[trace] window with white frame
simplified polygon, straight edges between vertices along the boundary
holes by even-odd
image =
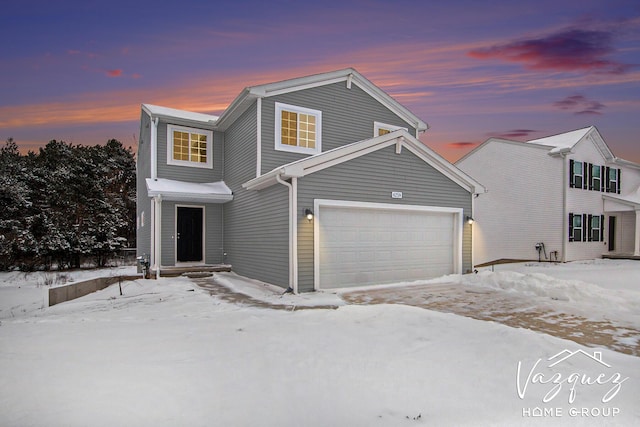
[[[620,193],[620,184],[619,186],[620,178],[620,170],[615,168],[607,168],[607,182],[606,191],[613,193]]]
[[[601,176],[602,166],[590,164],[590,177],[589,190],[601,191],[601,185],[602,181]]]
[[[589,234],[589,240],[598,242],[603,240],[603,232],[602,228],[604,220],[601,215],[590,215]]]
[[[403,129],[407,131],[409,130],[407,128],[393,125],[391,125],[380,122],[375,121],[374,124],[374,137],[383,135],[387,134],[396,130]]]
[[[275,103],[275,149],[278,150],[309,154],[321,153],[321,139],[322,117],[321,111],[280,103]]]
[[[569,216],[569,242],[579,242],[583,240],[583,215],[570,213]]]
[[[167,125],[167,163],[173,165],[203,168],[213,168],[213,154],[212,150],[213,142],[213,132],[208,130],[199,129],[173,125]]]
[[[584,164],[578,161],[570,160],[570,186],[574,188],[583,188],[584,180]]]

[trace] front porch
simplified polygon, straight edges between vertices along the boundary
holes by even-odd
[[[607,259],[625,259],[636,260],[640,260],[640,255],[635,255],[632,253],[606,253],[602,255],[602,258]]]
[[[182,266],[162,266],[160,269],[160,277],[176,277],[188,273],[222,272],[227,272],[231,271],[231,265],[225,264],[216,264],[214,265],[204,265]],[[152,279],[156,277],[156,269],[152,267],[150,271]]]

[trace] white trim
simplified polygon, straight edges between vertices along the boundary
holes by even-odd
[[[160,279],[160,272],[162,263],[161,254],[161,242],[162,238],[161,234],[162,226],[161,228],[162,220],[162,196],[158,194],[154,199],[156,205],[155,210],[156,218],[154,234],[155,232],[155,257],[156,275],[156,279]]]
[[[275,107],[275,150],[314,155],[322,152],[321,146],[322,138],[322,111],[276,102]],[[313,115],[316,119],[316,133],[315,148],[310,148],[286,145],[281,143],[281,117],[282,111],[288,111],[310,115]]]
[[[400,126],[393,125],[387,124],[382,122],[374,121],[374,131],[373,135],[374,137],[379,136],[379,130],[381,129],[385,129],[390,131],[391,132],[402,129],[408,132],[408,128]]]
[[[155,241],[156,241],[155,235],[156,231],[155,223],[156,221],[155,206],[155,198],[152,198],[150,205],[150,236],[149,257],[150,265],[153,269],[157,267],[156,262]]]
[[[294,277],[298,274],[293,270],[294,264],[293,255],[294,257],[293,244],[294,240],[297,240],[297,236],[294,237],[294,230],[293,225],[295,222],[295,208],[293,205],[293,184],[282,179],[278,174],[275,178],[277,182],[287,187],[288,191],[288,242],[289,260],[288,264],[289,270],[289,287],[297,294],[297,284],[295,289],[294,286]]]
[[[150,150],[151,160],[150,158],[151,179],[156,179],[157,177],[157,129],[159,120],[156,116],[155,120],[150,114],[151,123],[150,136]]]
[[[390,146],[399,142],[414,154],[466,190],[472,193],[486,193],[485,187],[437,154],[407,132],[403,130],[398,130],[391,133],[346,145],[281,166],[264,174],[257,178],[252,179],[242,184],[243,188],[251,190],[259,190],[275,184],[277,175],[287,178],[304,176]]]
[[[213,167],[213,132],[209,130],[190,127],[168,124],[167,127],[167,164],[171,165],[188,167],[212,169]],[[174,131],[186,132],[192,134],[205,135],[207,139],[206,144],[206,162],[204,163],[191,161],[177,160],[173,158],[173,145],[174,143],[172,135]],[[190,152],[191,147],[189,147]]]
[[[314,290],[321,290],[320,275],[320,227],[322,219],[322,207],[333,207],[356,208],[390,210],[417,211],[423,212],[442,213],[449,213],[455,215],[454,219],[453,242],[454,258],[453,260],[454,274],[462,274],[463,224],[463,208],[458,208],[414,205],[405,205],[351,201],[322,199],[314,199],[314,240],[313,244],[314,250]]]
[[[191,265],[195,266],[200,265],[204,265],[206,261],[206,209],[205,205],[177,204],[175,204],[174,209],[175,214],[174,217],[174,264],[177,266],[187,266]],[[177,259],[177,233],[178,211],[178,207],[193,208],[202,208],[202,238],[201,242],[202,248],[202,259],[198,261],[179,262]]]
[[[299,274],[298,265],[298,199],[297,194],[298,190],[297,181],[297,177],[292,177],[291,182],[292,187],[291,190],[292,195],[291,206],[292,236],[291,246],[293,251],[292,258],[292,264],[293,262],[292,270],[293,274],[292,281],[292,287],[294,294],[298,294],[298,272]]]
[[[256,177],[261,175],[261,157],[262,152],[261,148],[262,140],[262,98],[258,98],[256,102],[257,104],[256,111],[257,109],[256,126],[256,173]]]

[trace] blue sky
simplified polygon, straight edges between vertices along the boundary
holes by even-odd
[[[57,2],[24,0],[3,5],[0,80],[0,139],[14,138],[22,149],[35,150],[53,138],[87,146],[115,138],[130,146],[137,140],[140,103],[151,103],[218,115],[247,86],[349,67],[353,67],[429,123],[431,129],[420,138],[452,162],[492,135],[520,140],[534,139],[595,124],[616,156],[640,162],[639,126],[640,98],[640,1],[607,0],[513,2],[504,0],[488,1],[329,1],[308,3],[296,1],[237,1],[125,2],[69,1]]]

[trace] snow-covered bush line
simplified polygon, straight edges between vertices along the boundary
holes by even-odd
[[[10,138],[0,150],[0,218],[0,270],[18,268],[23,271],[78,268],[86,262],[101,267],[121,249],[135,242],[135,217],[136,195],[135,160],[132,152],[116,140],[110,140],[103,146],[89,146],[75,145],[53,140],[37,153],[31,152],[23,156],[14,141]]]

